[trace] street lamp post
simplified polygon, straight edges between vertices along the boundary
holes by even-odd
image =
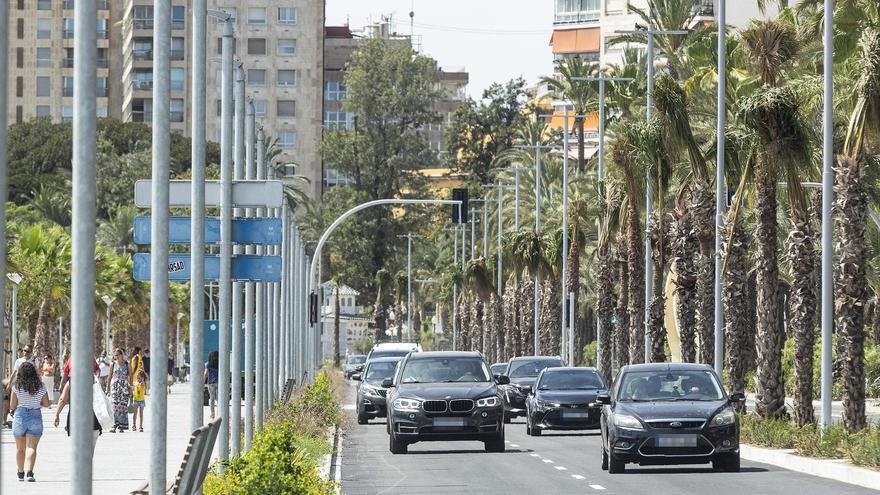
[[[17,299],[18,287],[23,279],[22,275],[18,273],[7,273],[6,275],[10,282],[12,282],[12,290],[11,313],[10,321],[11,337],[11,349],[13,361],[17,358],[18,346],[17,323]]]
[[[110,345],[111,337],[111,306],[115,299],[104,293],[101,298],[106,306],[106,315],[104,337],[104,348],[107,356],[111,356],[111,343]],[[178,324],[179,326],[179,319]],[[179,334],[179,327],[178,332]]]
[[[831,425],[832,359],[832,340],[834,301],[833,291],[832,210],[834,189],[833,152],[833,24],[834,0],[824,0],[824,50],[823,73],[824,81],[823,130],[822,245],[821,280],[822,307],[821,314],[821,409],[820,425],[824,429]]]
[[[650,23],[647,29],[623,30],[615,30],[616,34],[645,34],[647,38],[647,97],[646,112],[647,120],[650,121],[653,115],[654,64],[654,35],[685,35],[691,32],[687,30],[655,30]],[[653,292],[653,266],[651,258],[652,246],[650,236],[646,235],[644,259],[645,263],[645,283],[644,362],[648,363],[651,359],[651,353],[652,339],[649,331],[650,317],[650,302]],[[646,226],[649,221],[653,210],[654,194],[652,181],[649,176],[646,180]]]
[[[412,341],[412,270],[412,265],[411,261],[412,253],[412,239],[422,237],[422,236],[409,233],[406,234],[396,236],[399,238],[407,238],[407,339]]]
[[[175,355],[175,363],[178,370],[180,370],[182,361],[182,355],[180,345],[180,322],[186,315],[181,312],[177,314],[176,323]],[[108,329],[109,327],[109,305],[108,307]],[[178,379],[179,377],[179,371],[178,373]]]
[[[714,300],[714,368],[718,376],[722,375],[724,352],[724,343],[722,293],[723,264],[721,256],[723,219],[726,203],[725,186],[724,188],[726,105],[726,5],[725,0],[719,0],[716,7],[718,30],[717,52],[718,62],[716,143],[716,208],[715,231]]]

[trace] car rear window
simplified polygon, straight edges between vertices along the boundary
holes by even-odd
[[[537,360],[527,360],[515,361],[510,363],[508,375],[510,378],[535,377],[544,369],[550,367],[559,367],[563,365],[559,359],[539,359]]]

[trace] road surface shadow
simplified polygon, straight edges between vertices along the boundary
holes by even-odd
[[[657,468],[645,466],[636,468],[627,466],[625,473],[628,474],[708,474],[725,474],[721,471],[714,471],[711,467],[695,468]],[[755,467],[742,467],[739,473],[753,473],[768,472],[769,470],[765,468]],[[729,474],[738,474],[736,473],[726,473]]]
[[[592,432],[580,432],[576,433],[568,432],[560,432],[554,431],[542,430],[542,436],[549,437],[596,437],[601,436],[601,432],[597,430]]]
[[[522,449],[506,450],[503,452],[495,452],[493,453],[487,452],[483,449],[458,449],[454,450],[421,450],[417,451],[409,450],[408,455],[425,455],[440,454],[444,455],[449,454],[522,454],[532,452],[532,449]]]

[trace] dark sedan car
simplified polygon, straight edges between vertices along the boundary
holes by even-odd
[[[360,372],[363,370],[366,359],[366,355],[349,355],[346,360],[343,366],[343,373],[346,379],[350,379],[353,374]]]
[[[625,366],[620,370],[610,394],[600,394],[597,399],[602,405],[601,429],[603,442],[602,467],[610,473],[623,473],[628,462],[642,465],[663,464],[688,464],[711,463],[716,470],[736,472],[740,469],[739,434],[739,420],[734,410],[734,403],[745,399],[741,392],[727,395],[713,369],[703,364],[658,363]]]
[[[390,451],[395,454],[405,454],[409,444],[421,441],[475,440],[484,442],[485,450],[489,452],[501,452],[505,450],[502,400],[496,382],[481,354],[476,352],[422,352],[410,354],[401,361],[393,379],[386,380],[383,384],[391,387],[387,395],[388,407],[388,426]],[[506,378],[500,377],[497,382],[506,383]]]
[[[508,424],[513,418],[526,415],[526,400],[540,372],[544,369],[550,367],[562,367],[563,363],[559,357],[541,356],[524,356],[511,359],[503,375],[509,378],[509,384],[502,387],[505,414],[504,421]]]
[[[575,430],[594,429],[599,428],[600,408],[596,401],[598,394],[606,392],[606,387],[602,379],[594,368],[571,367],[545,368],[539,375],[533,390],[526,402],[526,426],[527,434],[538,437],[543,430]]]
[[[367,424],[370,419],[386,416],[386,400],[387,388],[382,385],[383,381],[393,377],[397,364],[403,358],[399,357],[385,357],[370,360],[363,372],[354,374],[353,379],[361,382],[358,387],[356,403],[358,424]]]

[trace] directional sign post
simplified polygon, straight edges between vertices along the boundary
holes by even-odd
[[[282,223],[280,218],[235,218],[232,225],[232,239],[235,244],[269,245],[280,245],[282,240]],[[191,244],[191,217],[169,217],[169,244]],[[137,216],[134,223],[134,244],[149,244],[152,232],[151,233],[150,217]],[[207,217],[205,221],[205,227],[204,240],[205,244],[215,245],[220,243],[220,219],[215,217]]]
[[[275,180],[250,180],[233,182],[232,200],[234,207],[281,207],[283,202],[283,186],[281,181]],[[185,180],[171,180],[169,191],[169,208],[189,208],[192,203],[191,181]],[[138,180],[135,185],[135,205],[140,208],[150,208],[152,201],[151,194],[152,180]],[[205,181],[205,208],[216,208],[220,206],[220,200],[221,190],[220,181]]]
[[[235,255],[232,259],[232,279],[246,281],[280,282],[281,272],[281,257],[275,256]],[[170,281],[188,281],[190,277],[190,253],[170,253],[168,267],[168,276]],[[134,263],[133,276],[136,281],[150,281],[150,263],[151,255],[147,253],[136,253],[134,257]],[[219,281],[220,271],[219,255],[205,255],[205,280]]]

